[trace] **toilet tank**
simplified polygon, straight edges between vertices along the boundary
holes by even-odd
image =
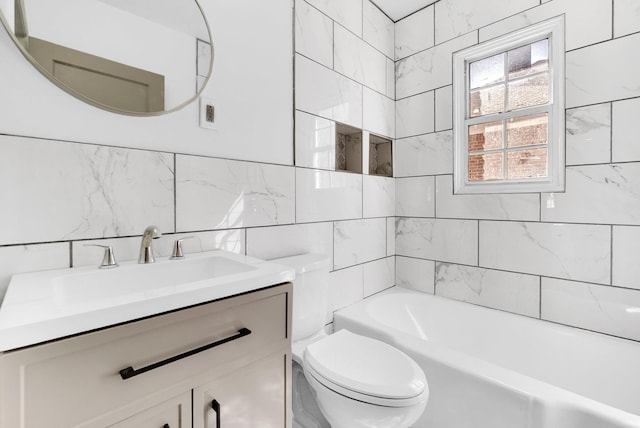
[[[326,322],[328,286],[329,260],[325,255],[313,254],[304,254],[295,256],[271,260],[269,261],[295,269],[295,279],[293,283],[292,339],[294,342],[314,334],[322,330]]]

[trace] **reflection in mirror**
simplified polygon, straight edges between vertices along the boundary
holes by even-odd
[[[26,57],[51,80],[75,96],[96,106],[119,113],[135,115],[156,115],[179,109],[196,98],[208,80],[213,59],[213,49],[208,25],[197,0],[0,0],[0,18]]]

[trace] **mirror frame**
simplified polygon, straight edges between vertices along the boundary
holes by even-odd
[[[119,109],[110,106],[99,102],[70,87],[58,80],[45,69],[29,52],[16,34],[11,31],[3,12],[0,9],[0,21],[3,27],[23,55],[40,73],[57,86],[69,94],[90,105],[110,112],[128,116],[143,117],[153,117],[168,114],[180,110],[198,99],[206,87],[213,73],[214,56],[215,52],[213,41],[213,37],[209,23],[205,13],[198,0],[192,0],[195,4],[200,12],[209,35],[211,50],[211,55],[209,63],[209,72],[200,89],[194,96],[174,107],[168,110],[149,112],[138,112]],[[19,12],[21,15],[24,10],[24,5]],[[21,4],[24,4],[24,0],[19,0]]]

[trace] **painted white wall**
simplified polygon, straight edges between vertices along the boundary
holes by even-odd
[[[0,92],[4,101],[0,104],[0,133],[24,136],[220,157],[290,165],[293,163],[293,122],[292,7],[292,0],[277,0],[266,2],[243,0],[230,2],[222,0],[209,0],[201,4],[211,27],[215,53],[212,78],[202,95],[215,100],[218,119],[215,130],[206,130],[199,127],[198,103],[194,103],[177,112],[168,115],[144,118],[119,115],[87,105],[64,92],[39,73],[23,56],[5,31],[0,32],[0,57],[2,61],[0,72]]]

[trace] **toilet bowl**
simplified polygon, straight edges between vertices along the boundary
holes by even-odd
[[[343,330],[328,335],[324,330],[327,308],[328,261],[322,256],[307,254],[272,261],[295,269],[292,328],[293,334],[292,350],[294,365],[293,395],[294,399],[294,428],[368,428],[405,428],[410,426],[422,415],[427,403],[429,392],[426,378],[421,368],[408,356],[399,350],[383,342]],[[308,399],[311,390],[314,400]],[[299,376],[300,369],[305,376]]]

